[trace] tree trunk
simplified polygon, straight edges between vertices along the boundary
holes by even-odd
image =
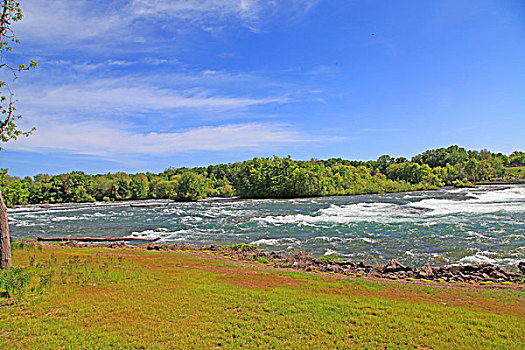
[[[10,243],[8,222],[7,213],[7,208],[4,202],[1,191],[0,192],[0,269],[7,269],[11,267],[12,263],[11,250]]]

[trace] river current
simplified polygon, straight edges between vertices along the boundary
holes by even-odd
[[[282,200],[207,200],[194,203],[178,203],[159,201],[78,204],[74,205],[26,206],[9,209],[10,232],[13,239],[64,236],[122,237],[158,238],[164,243],[217,244],[251,243],[270,251],[302,251],[318,255],[336,255],[356,261],[371,263],[384,263],[393,257],[409,265],[491,263],[503,266],[512,266],[525,259],[525,185],[507,185],[503,186],[484,186],[474,189],[443,189],[436,191]]]

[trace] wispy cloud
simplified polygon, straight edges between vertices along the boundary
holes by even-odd
[[[20,23],[16,25],[16,34],[26,40],[35,41],[42,40],[45,42],[53,42],[60,38],[61,43],[73,41],[78,41],[90,38],[100,38],[101,42],[104,34],[112,32],[116,34],[124,29],[129,21],[129,12],[125,7],[120,9],[121,13],[115,8],[112,9],[107,3],[81,0],[77,1],[59,0],[54,0],[51,7],[50,2],[45,0],[35,0],[21,4],[24,14],[24,20]]]
[[[16,81],[15,89],[18,109],[24,116],[29,126],[36,126],[39,130],[42,123],[47,122],[55,116],[67,115],[69,120],[126,121],[142,125],[147,119],[150,130],[170,131],[172,121],[181,128],[180,121],[185,120],[184,126],[198,126],[213,120],[215,124],[238,118],[246,123],[269,118],[273,107],[294,101],[290,93],[266,78],[246,73],[230,73],[223,71],[208,70],[176,73],[155,70],[143,72],[125,71],[112,77],[103,77],[112,73],[97,67],[90,68],[90,63],[60,60],[55,63],[48,62],[45,69],[39,70]]]
[[[153,30],[169,33],[186,32],[192,28],[211,31],[227,26],[240,26],[256,32],[263,28],[266,21],[278,16],[284,20],[304,15],[320,0],[283,0],[279,1],[259,0],[133,0],[114,2],[87,0],[70,1],[66,0],[54,0],[51,7],[47,0],[34,0],[23,4],[25,17],[23,22],[17,26],[17,31],[24,40],[47,43],[59,41],[63,43],[95,40],[101,47],[117,42],[145,42],[152,39],[147,34]]]
[[[66,111],[73,112],[83,111],[94,116],[100,113],[139,113],[181,110],[191,110],[209,113],[214,112],[221,112],[229,110],[241,110],[252,106],[276,103],[285,103],[289,100],[287,96],[261,97],[228,96],[209,90],[200,88],[186,89],[177,89],[156,87],[151,85],[135,86],[116,84],[111,84],[107,81],[99,81],[89,84],[72,84],[40,89],[31,87],[19,90],[17,94],[24,103],[24,109],[29,110],[62,112]]]
[[[196,26],[203,28],[225,25],[232,21],[244,26],[254,31],[258,31],[263,22],[268,18],[279,16],[285,18],[302,16],[317,4],[319,0],[282,0],[278,1],[272,0],[184,0],[180,1],[166,0],[133,0],[130,7],[132,12],[135,17],[142,17],[146,18],[150,16],[157,18],[167,18],[171,20],[180,20],[192,23]]]
[[[76,123],[51,123],[38,130],[31,138],[21,139],[8,145],[9,150],[21,151],[44,152],[56,151],[101,157],[108,159],[115,159],[123,155],[174,155],[190,151],[218,151],[222,150],[254,148],[266,145],[285,144],[310,141],[286,125],[265,123],[252,123],[232,124],[217,126],[204,126],[183,131],[163,133],[143,133],[123,128],[118,124],[102,124],[90,122]]]
[[[313,75],[328,75],[337,73],[337,69],[334,67],[326,65],[320,65],[311,70],[306,72],[306,74]]]

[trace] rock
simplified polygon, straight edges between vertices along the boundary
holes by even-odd
[[[469,279],[469,276],[461,272],[460,272],[457,274],[461,277],[460,278],[466,281]]]
[[[522,274],[525,274],[525,261],[522,261],[518,263],[518,268]]]
[[[502,271],[494,270],[491,275],[496,278],[498,279],[502,279],[503,280],[507,279],[507,275],[503,272]]]
[[[330,270],[333,271],[338,274],[343,273],[343,269],[339,266],[332,266],[334,267]]]
[[[391,259],[389,263],[382,268],[383,272],[387,273],[394,272],[411,270],[411,268],[407,267],[406,267],[400,263],[400,262],[395,259]]]
[[[267,252],[261,251],[253,254],[253,257],[257,258],[264,257],[262,258],[266,258],[270,257],[270,254]],[[279,257],[275,257],[277,258],[271,258],[274,260],[284,260]]]
[[[157,251],[162,249],[163,248],[159,245],[154,243],[150,243],[146,245],[146,249],[149,250],[157,250]]]
[[[272,259],[282,259],[286,257],[282,254],[276,253],[277,252],[272,252],[269,254],[269,256],[268,253],[267,253],[263,256],[268,257],[268,256]]]
[[[110,243],[107,245],[105,245],[109,248],[129,248],[133,247],[124,242],[112,242],[114,243]]]
[[[439,274],[443,272],[443,268],[441,267],[431,267],[432,270],[434,274]]]
[[[433,268],[428,265],[423,265],[419,271],[419,276],[423,278],[429,279],[433,277],[434,275]]]
[[[70,240],[72,241],[69,241],[63,244],[66,246],[76,248],[81,247],[81,245],[78,241],[74,240]]]
[[[217,251],[222,251],[223,249],[223,247],[219,245],[207,245],[202,247],[202,250]]]
[[[300,259],[305,257],[305,254],[301,251],[297,252],[293,257],[295,259]]]
[[[457,275],[452,274],[449,276],[449,280],[452,280],[457,282],[458,281],[462,278]]]

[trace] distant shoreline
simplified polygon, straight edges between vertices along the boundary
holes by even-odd
[[[517,180],[513,181],[499,181],[487,182],[483,182],[475,183],[475,185],[510,185],[521,184],[525,184],[525,180]]]
[[[110,206],[122,206],[128,205],[135,208],[141,208],[154,207],[178,203],[187,203],[189,202],[169,199],[140,199],[136,200],[82,202],[46,203],[19,205],[8,207],[8,212],[23,212],[32,211],[36,212],[48,210],[73,210],[85,208],[90,208]],[[219,202],[247,201],[256,200],[294,200],[314,198],[347,197],[351,197],[371,195],[396,194],[420,192],[432,192],[446,189],[459,188],[468,188],[466,187],[443,186],[436,189],[426,189],[390,192],[335,195],[300,197],[291,197],[287,198],[283,197],[247,198],[237,196],[229,197],[210,197],[197,200],[192,203]],[[476,186],[507,185],[521,185],[525,184],[525,180],[507,181],[485,182],[475,183]]]

